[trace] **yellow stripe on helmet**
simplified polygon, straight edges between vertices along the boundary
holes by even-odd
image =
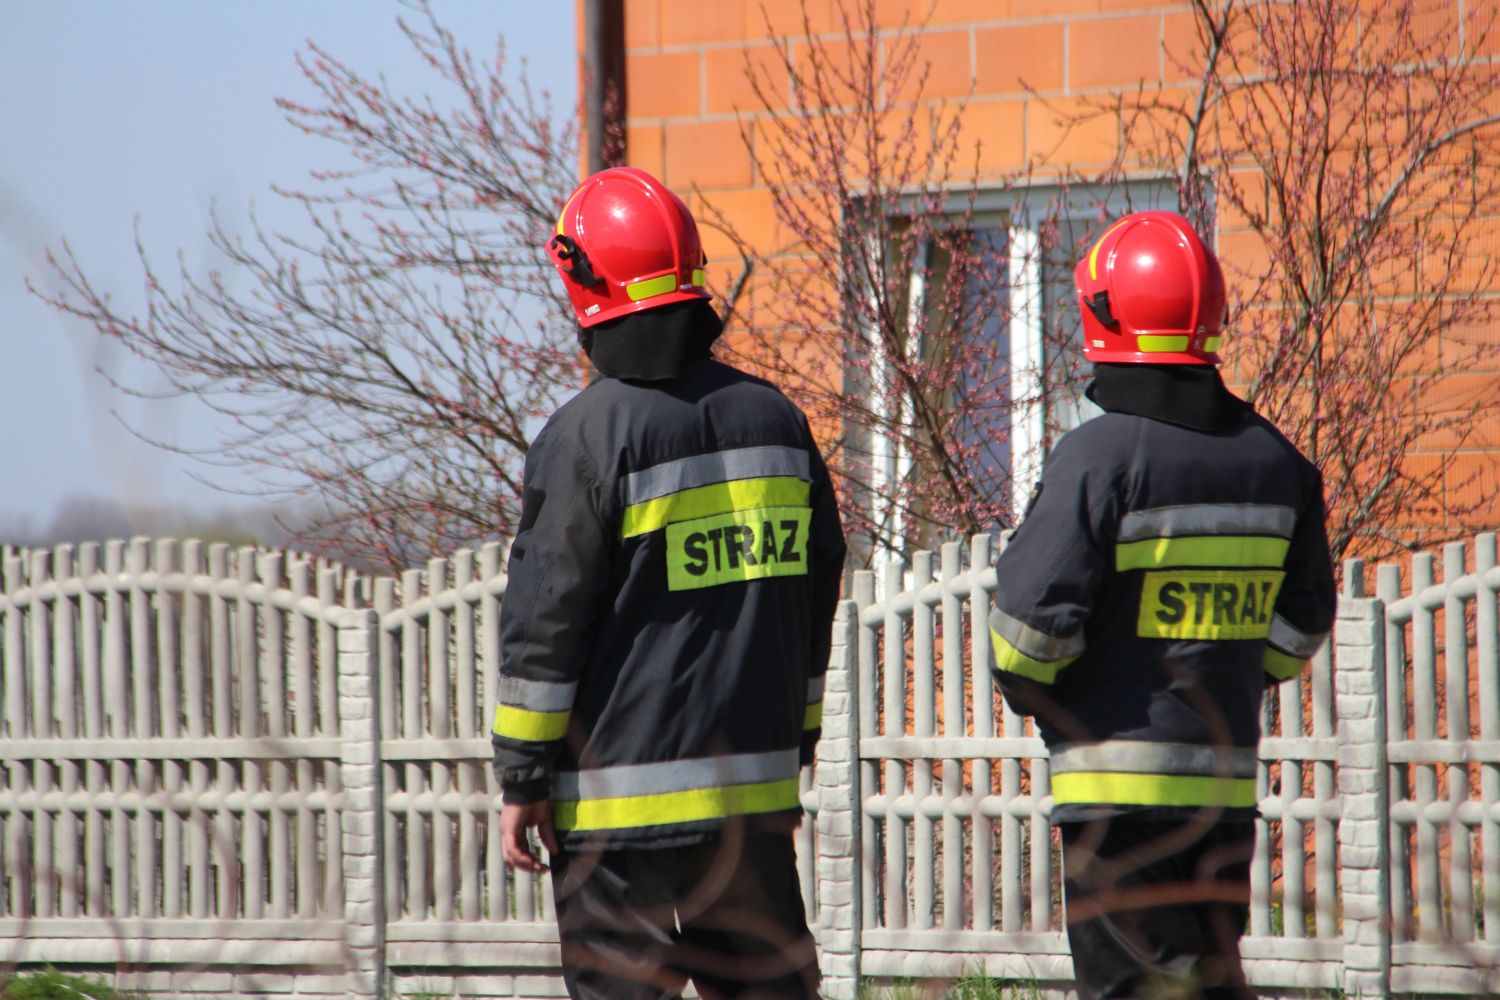
[[[1098,279],[1097,268],[1097,257],[1106,239],[1117,229],[1126,224],[1127,220],[1120,220],[1103,234],[1090,252],[1088,259],[1090,278],[1094,280]]]

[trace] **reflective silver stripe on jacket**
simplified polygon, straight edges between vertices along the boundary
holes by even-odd
[[[1096,772],[1215,776],[1252,779],[1256,774],[1257,752],[1254,748],[1233,748],[1174,743],[1115,740],[1088,744],[1071,744],[1054,747],[1050,752],[1051,773]]]
[[[506,676],[501,681],[499,700],[501,704],[519,707],[536,712],[550,712],[567,711],[573,707],[577,686],[577,682],[563,683],[549,682]]]
[[[622,503],[629,506],[693,488],[747,478],[785,476],[811,481],[809,454],[804,449],[782,446],[760,446],[715,452],[667,462],[627,475],[621,482]]]
[[[1327,639],[1329,633],[1309,634],[1296,628],[1279,614],[1275,614],[1271,622],[1268,640],[1274,647],[1293,656],[1304,659],[1310,658],[1317,653]]]
[[[806,699],[806,704],[814,704],[822,700],[824,692],[825,682],[825,676],[818,676],[809,679],[807,690]]]
[[[992,608],[989,620],[990,627],[1015,649],[1031,659],[1047,663],[1078,657],[1085,651],[1086,646],[1082,631],[1066,638],[1054,637],[1014,618],[997,608]]]
[[[1292,508],[1279,505],[1233,504],[1196,504],[1161,507],[1127,513],[1121,519],[1117,541],[1124,543],[1152,538],[1204,535],[1271,535],[1290,539],[1295,528],[1296,514]]]
[[[553,778],[553,798],[559,800],[590,800],[645,795],[766,782],[797,778],[799,770],[799,749],[795,748],[778,751],[592,769],[576,772],[557,772]]]

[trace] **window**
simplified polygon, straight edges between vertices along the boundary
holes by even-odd
[[[944,338],[932,332],[953,327],[952,315],[961,314],[956,334],[985,349],[964,352],[970,362],[979,357],[983,366],[954,375],[948,384],[952,394],[986,394],[982,405],[953,404],[948,433],[958,438],[970,489],[991,495],[989,511],[967,511],[969,525],[993,532],[1018,520],[1052,443],[1065,432],[1100,412],[1083,394],[1092,373],[1082,358],[1080,321],[1072,285],[1073,265],[1110,221],[1128,212],[1152,208],[1177,209],[1175,187],[1170,181],[1146,181],[1110,187],[1048,187],[981,193],[970,212],[952,212],[953,229],[932,228],[936,235],[913,246],[898,322],[905,325],[905,339],[897,356],[865,377],[871,400],[881,400],[890,428],[913,427],[913,433],[869,434],[869,491],[873,522],[884,526],[882,547],[893,551],[926,547],[963,533],[953,529],[954,517],[924,516],[922,492],[911,484],[941,471],[924,467],[920,448],[911,444],[917,431],[912,398],[898,386],[900,362],[943,364]],[[986,262],[964,267],[955,257]]]

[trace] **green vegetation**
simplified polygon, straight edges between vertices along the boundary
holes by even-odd
[[[1041,1000],[1042,995],[1039,985],[1033,980],[1001,980],[974,974],[968,974],[945,987],[938,983],[904,980],[882,985],[867,981],[862,985],[858,996],[859,1000]]]
[[[0,989],[0,1000],[135,1000],[136,994],[122,992],[109,985],[104,979],[90,979],[85,977],[65,974],[49,967],[41,971],[15,976],[5,980]]]

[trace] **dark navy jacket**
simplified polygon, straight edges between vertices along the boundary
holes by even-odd
[[[1054,819],[1084,818],[1123,810],[1252,809],[1261,704],[1265,686],[1297,675],[1327,638],[1334,614],[1334,585],[1319,472],[1272,425],[1226,391],[1213,368],[1100,366],[1093,396],[1108,412],[1064,435],[1049,457],[1031,511],[999,557],[991,626],[997,680],[1014,709],[1035,714],[1050,752]]]
[[[501,616],[502,678],[493,738],[496,773],[510,802],[550,796],[557,830],[565,843],[664,846],[707,839],[738,818],[784,817],[799,811],[798,775],[818,736],[823,682],[845,550],[834,492],[803,413],[772,386],[713,360],[699,360],[659,382],[601,378],[553,415],[528,452],[520,529],[512,549]]]

